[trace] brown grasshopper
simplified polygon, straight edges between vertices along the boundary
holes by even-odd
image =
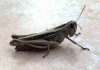
[[[77,29],[77,25],[79,24],[75,23],[78,21],[70,21],[66,23],[51,29],[49,29],[43,32],[33,34],[25,35],[12,35],[13,40],[10,42],[10,45],[15,46],[17,47],[15,49],[19,51],[31,50],[35,48],[38,49],[47,49],[47,52],[43,57],[47,56],[49,53],[49,49],[52,47],[58,46],[59,44],[63,42],[64,38],[66,38],[83,49],[84,50],[90,50],[87,48],[85,48],[80,45],[71,39],[69,38],[75,35],[77,36],[81,33],[76,34]],[[77,20],[78,20],[82,13],[85,7],[85,5],[79,16]]]

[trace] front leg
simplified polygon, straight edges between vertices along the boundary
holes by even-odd
[[[82,34],[80,32],[74,35],[77,37]]]
[[[88,48],[85,48],[78,44],[74,41],[68,37],[67,39],[69,40],[80,47],[84,50],[90,51],[89,50]]]

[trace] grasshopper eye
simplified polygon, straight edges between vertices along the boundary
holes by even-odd
[[[73,29],[74,27],[74,25],[72,24],[70,24],[70,28]]]

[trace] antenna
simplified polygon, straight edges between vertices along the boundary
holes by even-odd
[[[85,4],[77,20],[76,19],[76,23],[79,19],[84,10],[86,6]]]
[[[77,24],[81,30],[82,32],[82,29],[80,25],[78,24]]]

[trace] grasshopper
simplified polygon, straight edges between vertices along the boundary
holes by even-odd
[[[10,43],[10,45],[15,46],[17,47],[15,49],[19,51],[31,50],[35,48],[38,49],[47,49],[47,53],[43,56],[43,58],[47,56],[49,53],[50,48],[58,46],[59,44],[63,42],[64,38],[66,38],[76,45],[77,45],[83,49],[84,50],[90,50],[87,48],[85,48],[80,45],[74,41],[69,37],[71,37],[75,35],[78,36],[80,34],[82,33],[80,33],[76,34],[77,28],[77,24],[78,26],[77,22],[82,13],[85,7],[85,5],[79,16],[77,20],[77,21],[70,21],[66,23],[51,29],[49,29],[45,31],[38,33],[31,34],[27,35],[12,35],[12,39],[13,39]],[[81,28],[80,25],[79,27]]]

